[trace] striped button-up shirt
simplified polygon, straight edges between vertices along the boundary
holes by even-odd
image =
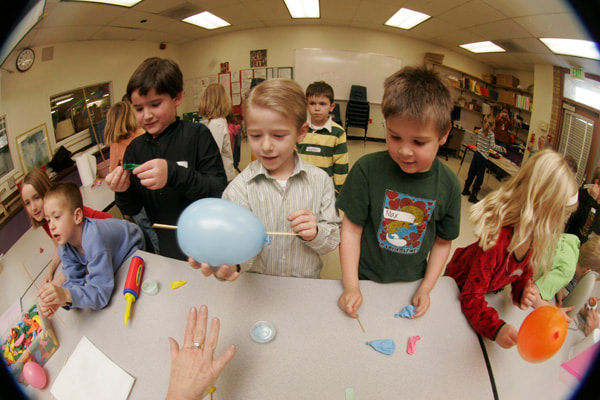
[[[494,134],[490,129],[487,136],[481,131],[478,133],[477,140],[477,150],[486,160],[489,159],[489,150],[492,149],[498,152],[504,152],[503,147],[495,144],[495,139]]]
[[[322,264],[319,254],[328,253],[338,246],[340,239],[339,233],[340,219],[335,204],[335,194],[332,181],[323,170],[301,161],[295,153],[295,167],[284,188],[273,178],[268,173],[259,161],[252,162],[229,184],[223,194],[223,198],[237,203],[251,210],[263,223],[267,232],[292,232],[287,216],[300,209],[310,210],[317,218],[318,233],[312,241],[305,241],[298,236],[272,235],[270,243],[266,243],[257,256],[241,265],[243,271],[249,271],[273,275],[312,278],[319,278]]]

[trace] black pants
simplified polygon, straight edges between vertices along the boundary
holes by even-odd
[[[470,165],[467,178],[465,182],[465,189],[469,188],[475,179],[473,190],[476,194],[481,188],[486,170],[488,164],[488,160],[483,157],[480,152],[476,151]]]

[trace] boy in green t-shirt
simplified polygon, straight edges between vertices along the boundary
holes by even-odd
[[[385,79],[382,109],[386,121],[388,150],[363,156],[351,169],[336,204],[345,213],[341,230],[340,256],[344,291],[338,302],[339,307],[351,317],[357,317],[356,313],[362,302],[359,279],[369,279],[379,282],[412,281],[424,278],[412,299],[417,317],[423,316],[430,306],[430,294],[447,260],[451,247],[451,241],[459,235],[461,196],[460,184],[455,174],[435,157],[440,146],[446,142],[451,126],[451,113],[453,103],[449,90],[437,73],[424,67],[406,67]]]

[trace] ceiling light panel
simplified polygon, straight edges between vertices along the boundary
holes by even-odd
[[[416,26],[432,17],[430,15],[409,9],[405,8],[400,8],[385,24],[385,25],[399,28],[408,30]]]
[[[320,18],[320,13],[319,0],[284,0],[292,18]]]
[[[539,38],[554,54],[568,55],[598,60],[600,60],[600,53],[598,48],[598,44],[592,41],[557,38]]]
[[[232,25],[230,23],[211,13],[207,11],[205,11],[198,14],[182,19],[182,21],[205,28],[210,30]]]
[[[483,42],[478,42],[460,45],[459,47],[465,49],[474,53],[487,53],[502,52],[506,52],[503,48],[490,41],[481,41]]]

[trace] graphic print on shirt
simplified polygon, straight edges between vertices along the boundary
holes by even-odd
[[[386,190],[383,207],[382,219],[378,233],[378,242],[380,247],[396,253],[407,254],[413,254],[418,252],[423,241],[428,222],[433,214],[436,204],[435,200],[414,197],[409,195],[389,190]]]

